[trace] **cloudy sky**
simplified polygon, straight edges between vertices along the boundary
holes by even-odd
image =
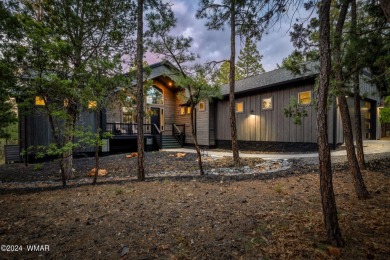
[[[208,30],[205,26],[206,20],[200,20],[195,18],[195,13],[198,7],[198,1],[184,0],[172,0],[173,4],[172,8],[177,19],[177,25],[171,34],[189,36],[193,38],[192,51],[200,56],[200,63],[211,61],[217,61],[229,59],[230,53],[230,49],[229,30],[222,31]],[[258,49],[261,55],[263,55],[262,64],[266,71],[275,69],[277,63],[281,63],[283,58],[287,57],[291,53],[293,49],[292,43],[290,42],[289,31],[291,20],[296,18],[303,19],[309,14],[301,10],[297,12],[292,12],[283,20],[272,28],[257,44]],[[236,50],[238,55],[243,44],[237,37],[237,46]],[[147,60],[150,64],[157,61],[152,55],[147,55]]]

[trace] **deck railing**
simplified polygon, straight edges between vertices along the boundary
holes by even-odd
[[[106,123],[106,132],[108,132],[112,134],[113,135],[137,135],[137,124],[135,123]],[[143,124],[143,128],[144,134],[151,134],[152,132],[152,125],[150,124]]]
[[[160,148],[161,150],[162,148],[162,132],[156,124],[153,124],[153,129],[152,133],[153,133],[157,141]]]
[[[185,124],[178,125],[174,124],[172,124],[172,134],[177,140],[180,144],[182,148],[183,147],[185,142]]]

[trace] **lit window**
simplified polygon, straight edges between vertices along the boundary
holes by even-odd
[[[35,99],[35,105],[40,106],[44,106],[45,104],[45,102],[43,98],[39,96],[36,96]]]
[[[191,112],[191,107],[187,107],[187,114],[190,114]]]
[[[265,110],[272,110],[273,106],[272,101],[272,97],[268,97],[270,98],[263,98],[262,101],[262,109]]]
[[[309,105],[311,102],[311,91],[307,91],[303,92],[299,92],[298,95],[298,103],[302,105]]]
[[[89,109],[93,109],[97,107],[97,101],[88,101],[88,107]]]
[[[163,91],[159,88],[155,86],[152,86],[147,92],[146,98],[147,104],[163,104]]]
[[[185,115],[186,111],[186,107],[180,107],[180,113],[181,115]]]
[[[199,111],[205,111],[205,102],[200,102],[199,105]]]
[[[236,102],[236,113],[243,113],[244,109],[244,105],[243,102]]]

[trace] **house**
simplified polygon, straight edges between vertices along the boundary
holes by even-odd
[[[163,61],[150,66],[151,72],[148,77],[153,80],[153,85],[147,91],[145,99],[145,105],[146,115],[143,127],[145,140],[146,150],[157,150],[163,148],[170,148],[181,147],[187,143],[191,143],[190,114],[189,108],[183,104],[186,102],[184,98],[185,92],[181,87],[175,85],[175,75],[177,75],[177,69],[167,61]],[[102,152],[114,152],[136,151],[137,129],[135,107],[126,107],[118,101],[113,103],[101,112],[101,129],[112,134],[112,138],[105,140],[104,144],[102,148]],[[42,108],[44,104],[40,98],[36,97],[34,109],[33,109],[19,118],[19,133],[20,141],[19,143],[20,151],[26,150],[30,147],[45,146],[52,142],[53,138],[48,117]],[[97,112],[81,111],[76,125],[81,126],[85,129],[95,132],[97,128],[96,122]],[[205,118],[207,105],[203,101],[204,109],[199,110],[197,124],[200,129],[209,129],[212,122],[201,120]],[[83,153],[93,153],[93,147],[86,147],[76,151]],[[201,133],[200,139],[208,145],[213,143],[209,141],[208,136]],[[129,98],[133,98],[135,93],[128,93]]]
[[[301,150],[316,149],[317,136],[315,108],[313,104],[314,96],[314,87],[319,70],[312,64],[302,75],[296,75],[285,69],[279,69],[243,79],[236,82],[236,118],[239,149],[253,149],[269,151]],[[185,105],[185,91],[174,83],[177,70],[172,64],[166,61],[151,65],[151,73],[149,78],[153,80],[153,86],[147,90],[145,99],[146,115],[144,123],[145,144],[147,150],[176,147],[193,144],[190,120],[190,108]],[[221,88],[222,99],[199,103],[194,112],[196,117],[195,124],[199,145],[206,147],[219,147],[226,148],[230,147],[230,131],[229,102],[228,98],[229,86],[224,84]],[[135,107],[126,107],[118,102],[114,103],[102,112],[101,128],[105,131],[112,133],[113,138],[107,140],[101,151],[118,152],[136,150],[136,140],[137,128],[135,114]],[[364,73],[361,77],[361,91],[365,98],[361,101],[362,109],[363,139],[376,139],[380,137],[380,127],[378,127],[378,114],[377,109],[380,99],[372,85],[366,80],[368,76]],[[47,145],[52,138],[47,117],[32,112],[31,114],[20,118],[20,149],[35,145]],[[340,114],[337,108],[337,104],[333,102],[329,109],[328,119],[329,127],[328,131],[330,144],[337,145],[343,143],[343,137]],[[291,118],[285,117],[284,110],[290,103],[292,96],[306,108],[307,116],[303,120],[301,125],[295,125]],[[96,129],[95,121],[96,113],[85,111],[80,114],[78,125],[89,126],[92,130]],[[353,99],[349,98],[351,113],[353,113]],[[84,152],[91,151],[85,148]]]
[[[315,85],[319,69],[315,63],[310,63],[301,75],[297,75],[286,69],[282,68],[237,81],[235,86],[236,100],[236,119],[238,143],[241,149],[254,149],[265,150],[270,149],[275,151],[316,149],[317,138],[316,119],[316,112],[314,104],[315,92]],[[363,139],[379,139],[380,133],[377,108],[380,103],[380,98],[374,86],[368,82],[369,76],[365,71],[360,77],[361,95],[365,97],[361,101]],[[229,103],[228,99],[229,85],[224,85],[221,90],[224,100],[216,102],[216,147],[230,147],[230,142],[229,114],[228,109]],[[341,117],[335,100],[332,101],[328,113],[328,133],[329,141],[334,147],[344,142],[343,137]],[[294,124],[292,119],[285,116],[284,109],[289,105],[291,98],[295,98],[299,103],[306,107],[307,115],[303,120],[301,125]],[[353,104],[353,98],[349,97],[348,101],[351,114],[353,129],[354,127]]]

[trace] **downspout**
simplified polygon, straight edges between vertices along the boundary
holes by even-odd
[[[334,97],[333,112],[333,149],[336,150],[337,146],[337,103],[336,96]]]

